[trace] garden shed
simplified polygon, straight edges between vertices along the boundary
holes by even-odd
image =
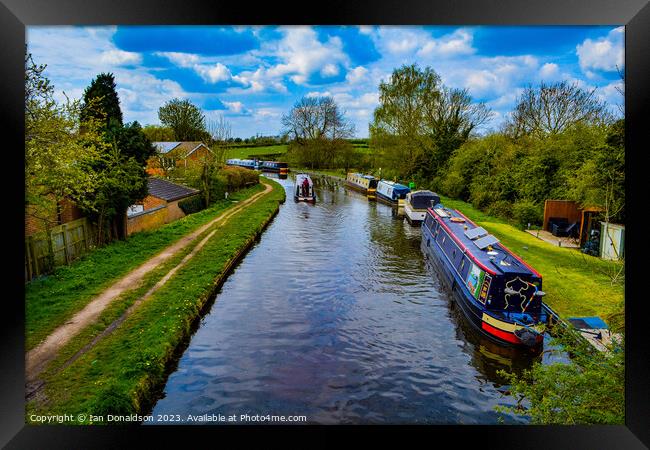
[[[554,236],[563,236],[572,235],[579,239],[579,244],[582,247],[589,237],[589,231],[594,228],[597,224],[594,219],[603,209],[596,207],[591,207],[581,208],[575,201],[569,200],[546,200],[544,208],[543,230],[551,232]]]

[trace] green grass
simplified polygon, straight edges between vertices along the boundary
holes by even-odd
[[[226,158],[233,158],[246,159],[252,156],[261,156],[268,155],[283,154],[287,152],[288,145],[284,144],[267,146],[257,147],[245,147],[231,148],[226,151]]]
[[[582,316],[599,316],[609,323],[609,315],[621,313],[624,296],[624,286],[622,282],[612,282],[612,275],[619,273],[622,263],[614,261],[606,261],[596,257],[586,255],[575,249],[561,248],[538,239],[504,220],[490,216],[476,209],[467,203],[441,196],[441,201],[445,206],[459,210],[469,218],[482,226],[539,272],[543,278],[543,290],[548,294],[543,298],[546,303],[563,317]]]
[[[228,201],[219,201],[207,209],[183,218],[154,230],[134,234],[124,241],[115,242],[91,252],[81,259],[68,266],[62,266],[49,276],[34,280],[26,285],[25,292],[26,314],[26,349],[30,350],[55,329],[64,323],[91,300],[118,279],[182,237],[206,223],[234,204],[231,200],[242,200],[263,189],[259,184],[251,188],[234,193]]]
[[[161,288],[142,304],[113,332],[64,370],[57,372],[50,370],[44,373],[46,402],[40,403],[33,401],[27,405],[27,417],[32,413],[47,414],[59,412],[77,415],[81,413],[100,415],[113,414],[147,413],[155,394],[164,384],[169,366],[178,347],[189,338],[192,324],[213,292],[215,280],[222,276],[226,265],[257,233],[278,207],[278,203],[284,199],[284,188],[272,181],[273,191],[256,202],[254,206],[236,214],[214,234],[202,249]],[[103,322],[108,323],[122,313],[116,306],[104,312]],[[72,355],[81,344],[70,343],[61,354]],[[86,339],[93,333],[87,332]]]

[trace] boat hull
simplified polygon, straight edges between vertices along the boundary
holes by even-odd
[[[316,199],[314,195],[314,197],[306,197],[298,196],[294,195],[294,200],[297,202],[306,202],[315,203]]]
[[[426,214],[426,210],[416,210],[412,208],[410,204],[407,201],[404,208],[405,215],[408,223],[413,226],[421,226],[425,218]]]
[[[499,317],[474,301],[472,295],[466,287],[464,282],[451,268],[444,254],[426,226],[422,227],[423,238],[421,242],[421,250],[428,258],[434,271],[438,274],[445,287],[451,291],[454,300],[469,323],[479,332],[493,341],[505,346],[511,346],[536,351],[541,350],[543,343],[543,334],[531,334],[523,327],[513,322]]]
[[[346,180],[344,183],[344,186],[351,189],[364,194],[373,199],[376,198],[376,189],[372,188],[366,188]]]
[[[404,207],[405,203],[405,199],[396,199],[394,200],[388,197],[377,191],[376,194],[376,200],[379,202],[395,207]]]

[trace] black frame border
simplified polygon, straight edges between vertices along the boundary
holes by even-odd
[[[625,25],[626,65],[626,193],[629,219],[626,224],[627,242],[635,242],[626,249],[627,268],[626,291],[626,426],[432,426],[282,427],[188,427],[171,426],[149,427],[118,426],[114,427],[30,426],[24,423],[24,284],[19,262],[24,256],[23,242],[14,241],[6,278],[10,280],[4,316],[9,318],[0,329],[0,418],[0,445],[10,448],[109,448],[166,442],[174,435],[186,442],[190,438],[214,436],[213,432],[252,431],[256,433],[238,433],[246,440],[262,431],[274,433],[288,431],[311,443],[315,434],[327,439],[332,431],[370,431],[380,439],[397,430],[418,434],[436,444],[442,435],[454,442],[498,448],[648,448],[650,444],[650,354],[644,321],[641,258],[648,246],[639,224],[643,199],[649,188],[642,183],[642,169],[649,159],[645,154],[649,136],[642,118],[650,116],[649,62],[650,46],[650,7],[647,0],[572,0],[523,1],[519,0],[440,0],[360,1],[330,0],[320,8],[272,2],[240,4],[219,0],[203,3],[197,0],[121,0],[100,2],[96,0],[2,0],[0,7],[0,42],[4,63],[0,68],[2,87],[0,114],[5,134],[12,144],[4,147],[10,163],[9,176],[1,177],[7,197],[7,215],[13,219],[4,223],[8,236],[24,236],[23,208],[18,187],[25,180],[20,168],[24,162],[20,149],[24,142],[23,102],[25,29],[33,25],[237,24],[315,24],[456,25]]]

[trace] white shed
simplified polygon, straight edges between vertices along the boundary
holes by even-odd
[[[624,225],[611,223],[601,222],[600,249],[600,254],[603,259],[613,260],[614,259],[620,259],[624,257],[624,241],[625,229]]]

